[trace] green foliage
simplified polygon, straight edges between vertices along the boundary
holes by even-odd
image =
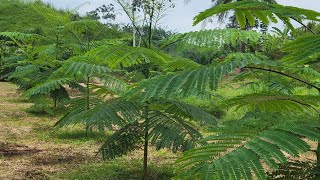
[[[234,10],[238,21],[241,27],[244,28],[246,24],[246,18],[252,27],[254,25],[255,21],[254,17],[261,21],[269,26],[270,22],[277,23],[277,17],[281,20],[290,28],[294,30],[293,26],[290,22],[290,17],[299,20],[306,19],[310,20],[319,21],[320,13],[310,10],[289,6],[284,6],[279,4],[275,4],[264,2],[248,0],[243,1],[238,1],[219,5],[208,9],[204,11],[197,15],[194,19],[194,25],[195,25],[207,18],[220,13],[229,11]]]
[[[68,77],[73,77],[77,79],[83,79],[89,77],[95,77],[105,73],[110,72],[108,68],[104,66],[97,65],[90,63],[90,59],[83,57],[75,56],[71,58],[70,57],[67,62],[63,64],[63,66],[54,73],[51,77],[51,78],[55,78],[61,76],[61,74]]]
[[[88,109],[86,105],[86,99],[82,98],[75,102],[74,108],[56,123],[55,127],[64,127],[70,125],[80,124],[84,124],[89,127],[97,127],[102,128],[103,131],[105,127],[113,130],[113,126],[116,125],[123,127],[129,123],[135,122],[141,115],[140,109],[139,105],[133,102],[121,101],[120,99],[119,101],[115,100],[111,102],[105,103],[99,103]]]
[[[183,58],[178,57],[174,57],[175,59],[175,60],[162,65],[162,67],[160,68],[164,69],[165,72],[170,72],[179,71],[187,69],[194,69],[200,67],[201,67],[201,65],[191,60]]]
[[[130,180],[137,180],[141,179],[143,172],[141,171],[142,163],[137,159],[132,159],[131,161],[125,160],[118,160],[102,163],[98,163],[86,165],[81,166],[79,169],[66,172],[58,174],[55,178],[62,179],[68,179],[89,180],[95,180],[99,179],[110,180],[121,180],[125,179]],[[158,180],[169,179],[174,177],[173,169],[171,165],[162,165],[151,163],[149,167],[149,178],[154,180]]]
[[[28,108],[26,111],[33,114],[37,114],[40,115],[45,114],[54,115],[54,111],[52,109],[52,101],[51,103],[48,99],[44,98],[37,98],[33,100],[34,105]]]
[[[34,21],[35,29],[27,30],[31,25],[26,23],[21,30],[19,24],[7,25],[6,20],[7,16],[0,17],[0,32],[3,24],[14,27],[14,31],[9,28],[0,33],[1,43],[1,76],[18,84],[21,90],[26,90],[25,95],[36,103],[30,110],[51,113],[55,111],[50,106],[57,108],[63,106],[68,112],[54,125],[59,128],[74,125],[85,126],[87,135],[91,130],[116,131],[109,138],[105,139],[100,151],[104,159],[110,160],[124,155],[139,148],[142,144],[150,142],[157,149],[168,148],[174,152],[186,151],[178,161],[179,178],[192,179],[267,179],[266,170],[280,170],[282,164],[288,163],[289,156],[295,157],[310,150],[310,146],[304,139],[320,141],[318,120],[320,99],[316,92],[306,89],[312,87],[319,90],[316,84],[320,82],[317,66],[318,54],[318,35],[301,37],[295,40],[288,35],[289,30],[282,31],[275,29],[277,36],[262,35],[254,31],[246,31],[234,29],[210,30],[180,34],[168,38],[160,48],[172,54],[156,49],[160,44],[144,44],[150,48],[128,46],[131,38],[127,36],[117,39],[112,39],[119,35],[97,21],[76,16],[70,17],[70,13],[56,10],[39,2],[23,3],[19,1],[4,1],[4,7],[9,8],[16,4],[19,16],[27,12]],[[319,21],[317,12],[276,4],[272,1],[218,1],[215,6],[195,16],[195,24],[211,16],[233,10],[240,26],[253,25],[257,19],[266,24],[280,20],[293,29],[290,19],[301,21],[305,19]],[[213,115],[216,111],[221,112],[223,107],[228,107],[228,116],[237,116],[239,110],[244,116],[231,121],[220,121]],[[152,43],[152,27],[148,27],[148,34],[142,36],[142,41],[147,36]],[[150,4],[136,6],[144,11],[150,9]],[[157,7],[154,13],[159,13],[162,7]],[[81,178],[92,178],[84,174]],[[152,18],[149,11],[145,13]],[[164,37],[156,37],[158,41]]]
[[[31,97],[37,95],[44,95],[49,93],[57,89],[59,89],[64,85],[72,82],[73,80],[70,78],[63,78],[59,79],[56,79],[50,80],[41,84],[37,85],[37,86],[32,88],[25,92],[25,96],[27,97]]]
[[[106,75],[101,75],[99,76],[102,84],[98,85],[91,84],[90,87],[90,88],[95,95],[100,97],[106,99],[111,95],[118,95],[122,96],[129,88],[128,82],[115,76],[108,74],[104,74]]]
[[[277,112],[281,114],[285,114],[290,116],[300,114],[306,113],[306,115],[314,115],[315,117],[319,116],[320,112],[320,106],[319,102],[320,102],[319,96],[304,96],[282,95],[279,93],[275,94],[250,94],[242,96],[238,96],[227,101],[226,102],[227,106],[234,107],[238,110],[243,111],[250,111],[248,112],[254,111],[258,109],[263,112]]]
[[[305,64],[315,62],[320,58],[319,49],[320,51],[320,45],[319,41],[320,39],[320,35],[308,35],[310,36],[306,36],[298,37],[297,39],[286,44],[284,48],[284,52],[288,53],[282,60],[287,63],[294,64]],[[305,48],[300,48],[303,47]]]
[[[149,80],[141,82],[138,87],[129,91],[126,96],[132,97],[139,96],[140,101],[147,101],[152,98],[157,99],[165,98],[168,99],[178,97],[195,96],[204,97],[204,98],[208,96],[208,90],[213,90],[217,89],[219,80],[225,77],[229,73],[233,72],[237,68],[241,68],[246,66],[250,64],[263,64],[262,61],[266,64],[271,64],[267,61],[265,61],[266,57],[258,55],[247,53],[237,53],[231,54],[225,58],[225,61],[219,64],[215,65],[205,66],[198,68],[190,70],[186,70],[176,73],[171,73],[167,75],[162,76],[158,76]]]
[[[110,46],[102,46],[94,49],[88,52],[86,55],[91,57],[95,59],[93,60],[98,63],[102,63],[105,64],[112,69],[119,69],[122,67],[129,67],[140,64],[150,64],[158,66],[162,65],[165,63],[169,62],[172,58],[167,54],[157,50],[154,50],[141,47],[119,46],[112,46],[108,45]]]
[[[0,32],[0,37],[5,37],[10,39],[11,40],[17,45],[21,46],[28,43],[29,42],[36,41],[42,38],[40,35],[36,34],[31,34],[16,32]],[[23,43],[20,43],[21,42]]]
[[[260,179],[266,179],[265,166],[263,166],[262,162],[266,164],[268,168],[277,169],[279,168],[278,163],[283,163],[287,162],[287,156],[285,156],[284,152],[292,156],[298,156],[299,154],[310,150],[310,145],[301,139],[302,136],[314,140],[319,140],[319,130],[313,126],[303,125],[300,123],[288,123],[263,130],[261,126],[256,130],[257,126],[253,124],[249,124],[248,126],[230,125],[217,130],[214,135],[207,137],[201,141],[208,141],[208,144],[186,152],[177,162],[179,167],[177,172],[181,172],[183,168],[185,173],[181,173],[179,178],[186,179],[200,178],[201,179],[254,179],[254,177]],[[286,141],[286,139],[290,139],[290,141]]]
[[[27,3],[19,0],[2,0],[0,10],[1,8],[2,15],[0,19],[1,24],[0,25],[0,31],[10,31],[30,33],[34,33],[43,35],[47,36],[48,35],[52,37],[54,30],[51,25],[55,24],[59,24],[68,20],[68,16],[67,12],[59,11],[54,9],[48,5],[46,5],[40,1],[32,2]],[[47,18],[50,22],[46,20]]]
[[[180,151],[184,151],[193,147],[194,147],[194,142],[202,137],[202,136],[192,124],[178,116],[174,114],[159,111],[150,112],[149,122],[150,121],[149,128],[150,126],[151,130],[149,134],[149,140],[151,140],[151,143],[155,145],[157,149],[167,148],[172,150],[174,152]]]
[[[179,43],[180,46],[188,46],[192,45],[204,48],[208,48],[213,49],[222,48],[226,45],[230,44],[231,46],[235,46],[242,42],[252,44],[256,44],[260,41],[262,36],[261,34],[254,31],[247,31],[235,29],[230,28],[232,29],[217,29],[198,31],[193,32],[189,32],[172,36],[167,40],[163,43],[162,48],[174,43]]]
[[[113,102],[104,103],[86,111],[84,106],[81,110],[80,105],[60,120],[55,126],[62,127],[72,124],[77,124],[81,123],[87,126],[92,126],[105,127],[112,129],[115,125],[120,127],[104,144],[101,148],[100,151],[105,159],[113,159],[118,156],[121,156],[139,147],[140,147],[145,131],[145,124],[148,123],[149,139],[153,145],[157,146],[157,149],[168,148],[175,152],[179,150],[184,150],[189,149],[194,146],[193,142],[201,138],[202,136],[195,127],[196,126],[185,119],[192,120],[201,124],[214,126],[216,123],[216,118],[199,108],[180,102],[154,102],[149,105],[148,117],[148,121],[142,121],[145,115],[140,112],[144,110],[143,108],[129,101],[117,101]]]
[[[139,124],[137,123],[133,123],[135,124],[129,124],[122,128],[117,131],[111,136],[108,139],[102,146],[99,151],[103,154],[102,155],[103,159],[112,160],[110,159],[115,159],[116,157],[124,155],[131,151],[138,149],[142,143],[144,134],[143,131],[143,127]]]
[[[214,116],[198,107],[182,102],[176,101],[171,101],[167,102],[169,106],[166,111],[166,112],[174,114],[179,115],[185,118],[189,118],[198,122],[199,124],[204,125],[209,125],[213,126],[217,124],[217,120]]]
[[[278,170],[274,171],[275,172],[268,173],[268,179],[280,180],[285,179],[315,179],[315,174],[316,170],[313,163],[308,161],[290,161],[280,166]]]
[[[50,92],[60,88],[65,85],[69,85],[77,80],[87,80],[87,78],[92,77],[96,77],[102,74],[109,72],[109,69],[104,66],[97,65],[89,63],[87,58],[75,56],[75,57],[70,58],[67,62],[64,63],[62,67],[57,70],[53,73],[52,74],[48,80],[30,89],[26,92],[25,91],[25,96],[30,97],[37,95],[44,95],[50,93]],[[58,78],[60,77],[65,77],[63,78]],[[12,74],[10,77],[13,76]]]

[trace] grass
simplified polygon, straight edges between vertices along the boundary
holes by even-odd
[[[42,140],[47,141],[49,140],[53,142],[58,144],[61,143],[65,143],[78,145],[85,144],[93,144],[100,143],[107,139],[110,135],[108,133],[94,132],[87,133],[82,129],[76,128],[78,129],[65,129],[61,130],[57,129],[53,129],[50,127],[51,130],[44,132],[43,132],[41,128],[36,129],[36,131],[40,132],[38,134],[38,138]]]
[[[53,178],[85,180],[115,180],[132,180],[139,179],[143,176],[142,167],[142,160],[133,159],[128,162],[124,159],[118,159],[118,160],[97,164],[91,164],[85,165],[76,170],[59,174]],[[164,180],[172,178],[174,175],[173,171],[173,167],[169,165],[163,165],[149,164],[148,174],[150,179],[157,180]]]

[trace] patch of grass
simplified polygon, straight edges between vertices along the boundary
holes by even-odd
[[[59,174],[54,178],[66,179],[89,180],[119,180],[138,180],[142,179],[143,173],[142,168],[143,166],[141,160],[134,159],[127,162],[121,159],[116,160],[98,164],[85,165],[74,171]],[[170,179],[174,176],[173,169],[172,165],[163,165],[149,164],[148,174],[150,179],[155,180],[165,180]]]
[[[109,133],[99,132],[95,132],[97,131],[87,133],[84,129],[75,128],[73,129],[54,129],[53,127],[49,127],[46,131],[43,131],[41,127],[36,130],[39,132],[38,135],[39,139],[46,141],[49,141],[57,143],[79,144],[90,144],[104,141],[109,137]]]

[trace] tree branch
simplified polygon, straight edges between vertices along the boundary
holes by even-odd
[[[289,17],[300,24],[307,29],[314,35],[316,35],[316,34],[313,30],[303,23],[297,19],[293,17]]]
[[[253,69],[262,70],[264,71],[271,72],[283,75],[287,77],[291,78],[303,83],[308,85],[318,90],[319,94],[320,92],[320,87],[318,87],[308,82],[293,76],[286,74],[282,72],[270,69],[261,68],[257,67],[246,67],[244,68]]]

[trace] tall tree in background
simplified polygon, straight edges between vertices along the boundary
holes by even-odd
[[[174,3],[170,0],[115,0],[122,8],[130,20],[133,26],[132,31],[133,37],[133,41],[132,43],[134,47],[139,45],[139,48],[143,42],[146,48],[151,44],[151,40],[154,28],[158,25],[159,21],[164,17],[167,10],[174,7]],[[144,38],[143,28],[146,26],[150,27],[148,28],[147,39]],[[139,39],[137,45],[137,34]]]
[[[246,24],[244,28],[241,28],[236,18],[236,15],[234,14],[228,18],[229,20],[229,21],[226,26],[228,28],[234,28],[238,29],[249,30],[256,29],[260,31],[261,33],[266,34],[268,30],[268,25],[267,25],[260,21],[256,19],[255,18],[255,23],[252,27],[248,21],[249,20],[246,20]]]

